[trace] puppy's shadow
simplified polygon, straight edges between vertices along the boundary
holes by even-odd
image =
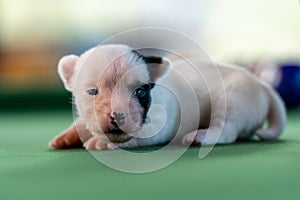
[[[281,151],[282,149],[289,148],[290,144],[296,144],[300,146],[300,141],[284,140],[283,139],[271,141],[262,141],[255,139],[242,139],[244,140],[238,139],[234,144],[220,145],[215,145],[212,151],[211,152],[211,157],[226,157],[241,156],[245,155],[246,156],[252,154],[257,154],[259,155],[271,152]],[[191,148],[193,149],[197,147],[190,147]]]
[[[289,148],[291,144],[295,144],[300,146],[300,141],[289,140],[285,140],[281,139],[282,140],[266,141],[262,141],[255,139],[248,139],[244,140],[238,140],[233,144],[221,145],[219,144],[214,146],[208,157],[224,157],[241,156],[245,155],[246,156],[252,154],[260,154],[264,153],[280,151],[285,148]],[[146,147],[141,147],[130,149],[123,149],[125,150],[138,153],[145,153],[160,150],[166,145],[160,145],[156,146]],[[199,149],[200,151],[201,146],[190,146],[187,152],[185,152],[184,157],[189,157],[193,158],[198,157]],[[170,151],[177,150],[184,147],[181,146],[170,146],[163,151]]]

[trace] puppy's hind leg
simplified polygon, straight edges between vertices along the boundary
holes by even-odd
[[[182,140],[182,144],[187,145],[191,144],[192,145],[205,145],[224,144],[228,144],[233,143],[237,139],[240,127],[239,119],[235,110],[232,104],[226,103],[224,99],[218,99],[215,100],[212,110],[211,119],[209,127],[206,129],[201,129],[190,132],[185,135]],[[228,100],[227,98],[227,102],[229,102]]]
[[[237,138],[237,136],[236,131],[229,127],[225,125],[224,124],[224,128],[218,127],[219,128],[211,127],[207,129],[202,129],[196,130],[186,134],[183,138],[182,140],[182,144],[185,145],[204,145],[225,144],[229,144],[234,142]]]

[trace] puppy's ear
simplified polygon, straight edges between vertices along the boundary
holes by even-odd
[[[144,61],[146,62],[150,77],[150,81],[153,82],[154,82],[158,79],[162,77],[167,73],[170,68],[172,64],[170,60],[168,58],[162,57],[158,57],[150,56],[148,57],[144,57]]]
[[[172,65],[171,61],[167,58],[163,57],[151,56],[147,56],[143,55],[136,50],[132,50],[130,51],[141,59],[146,63],[147,67],[150,77],[150,81],[153,82],[162,77],[166,74]]]
[[[79,58],[77,57],[79,56],[72,55],[68,55],[61,58],[58,64],[58,71],[59,75],[63,82],[65,87],[67,90],[72,92],[73,88],[73,77],[75,69],[76,64]]]

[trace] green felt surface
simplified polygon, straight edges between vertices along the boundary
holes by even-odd
[[[191,148],[178,160],[168,167],[152,173],[142,174],[131,174],[119,172],[105,166],[92,157],[87,151],[81,149],[58,151],[49,150],[47,144],[49,140],[72,122],[72,114],[68,112],[58,112],[54,111],[41,113],[12,113],[0,114],[0,200],[17,199],[71,199],[75,200],[92,199],[205,199],[300,199],[300,111],[289,113],[287,128],[281,140],[273,143],[253,142],[245,142],[232,145],[220,146],[215,147],[209,156],[201,160],[197,158],[199,148],[195,147]]]

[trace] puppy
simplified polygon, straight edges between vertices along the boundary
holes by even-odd
[[[256,135],[263,140],[272,140],[278,138],[284,129],[286,118],[285,108],[281,99],[272,88],[242,68],[232,66],[216,65],[199,59],[179,60],[172,62],[164,57],[145,56],[125,45],[103,45],[91,49],[80,56],[70,55],[61,58],[58,65],[58,72],[67,90],[73,93],[78,116],[77,120],[70,127],[52,140],[49,145],[53,148],[58,149],[76,147],[84,147],[89,150],[97,149],[98,150],[156,145],[170,143],[187,145],[191,144],[198,145],[228,144],[234,142],[239,138],[249,138]],[[267,127],[263,126],[267,121]]]

